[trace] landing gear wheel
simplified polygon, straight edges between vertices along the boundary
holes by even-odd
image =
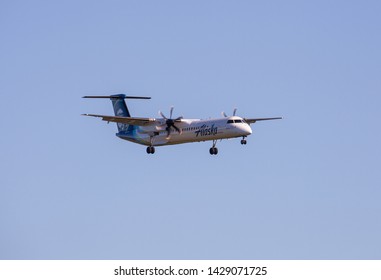
[[[211,147],[209,151],[211,155],[217,155],[218,153],[218,149],[215,147]]]
[[[216,146],[215,148],[217,141],[218,140],[213,140],[213,144],[209,151],[211,155],[216,155],[218,154],[218,150]]]
[[[150,154],[154,154],[155,152],[155,148],[152,146],[148,146],[146,150],[147,153]]]
[[[241,143],[242,145],[246,145],[247,144],[247,140],[243,139],[242,138]]]

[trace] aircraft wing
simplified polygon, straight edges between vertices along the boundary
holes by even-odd
[[[98,117],[105,121],[110,122],[122,123],[131,125],[144,126],[154,125],[158,123],[157,122],[155,118],[147,118],[127,117],[111,116],[101,115],[87,114],[83,114],[81,115],[87,116]]]
[[[250,124],[250,123],[254,123],[258,121],[274,120],[278,119],[282,119],[282,117],[275,117],[271,118],[250,118],[252,119],[248,118],[244,118],[245,121]]]

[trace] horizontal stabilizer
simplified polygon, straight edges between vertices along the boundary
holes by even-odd
[[[248,123],[254,123],[258,121],[274,120],[278,119],[282,119],[282,117],[275,117],[271,118],[253,118],[251,119],[247,118],[243,119]]]
[[[103,98],[110,99],[114,98],[125,99],[151,99],[151,97],[134,96],[127,96],[123,94],[117,94],[119,95],[102,96],[83,96],[83,98]]]
[[[103,115],[85,114],[81,114],[84,116],[98,117],[105,121],[109,122],[122,123],[130,125],[145,126],[153,125],[157,123],[156,119],[152,118],[145,118],[129,117],[109,116]]]

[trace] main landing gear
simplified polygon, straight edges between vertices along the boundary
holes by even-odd
[[[153,145],[154,141],[154,137],[158,135],[158,133],[154,133],[154,135],[151,135],[150,138],[150,146],[147,146],[146,150],[147,154],[154,154],[155,152],[155,147]]]
[[[213,140],[213,145],[210,149],[209,151],[211,155],[216,155],[218,154],[218,150],[216,146],[215,148],[217,140]]]
[[[155,152],[155,147],[152,146],[148,146],[146,150],[147,152],[147,154],[154,154]]]

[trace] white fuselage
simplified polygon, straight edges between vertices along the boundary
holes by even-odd
[[[249,136],[252,132],[251,128],[241,117],[236,116],[228,117],[223,118],[202,120],[200,119],[182,119],[181,122],[177,122],[176,126],[181,130],[181,134],[174,129],[172,127],[168,138],[168,132],[165,125],[165,119],[161,119],[157,120],[163,125],[147,126],[137,126],[133,134],[131,135],[121,135],[117,134],[117,136],[123,139],[144,145],[151,146],[157,146],[196,142],[223,139]]]

